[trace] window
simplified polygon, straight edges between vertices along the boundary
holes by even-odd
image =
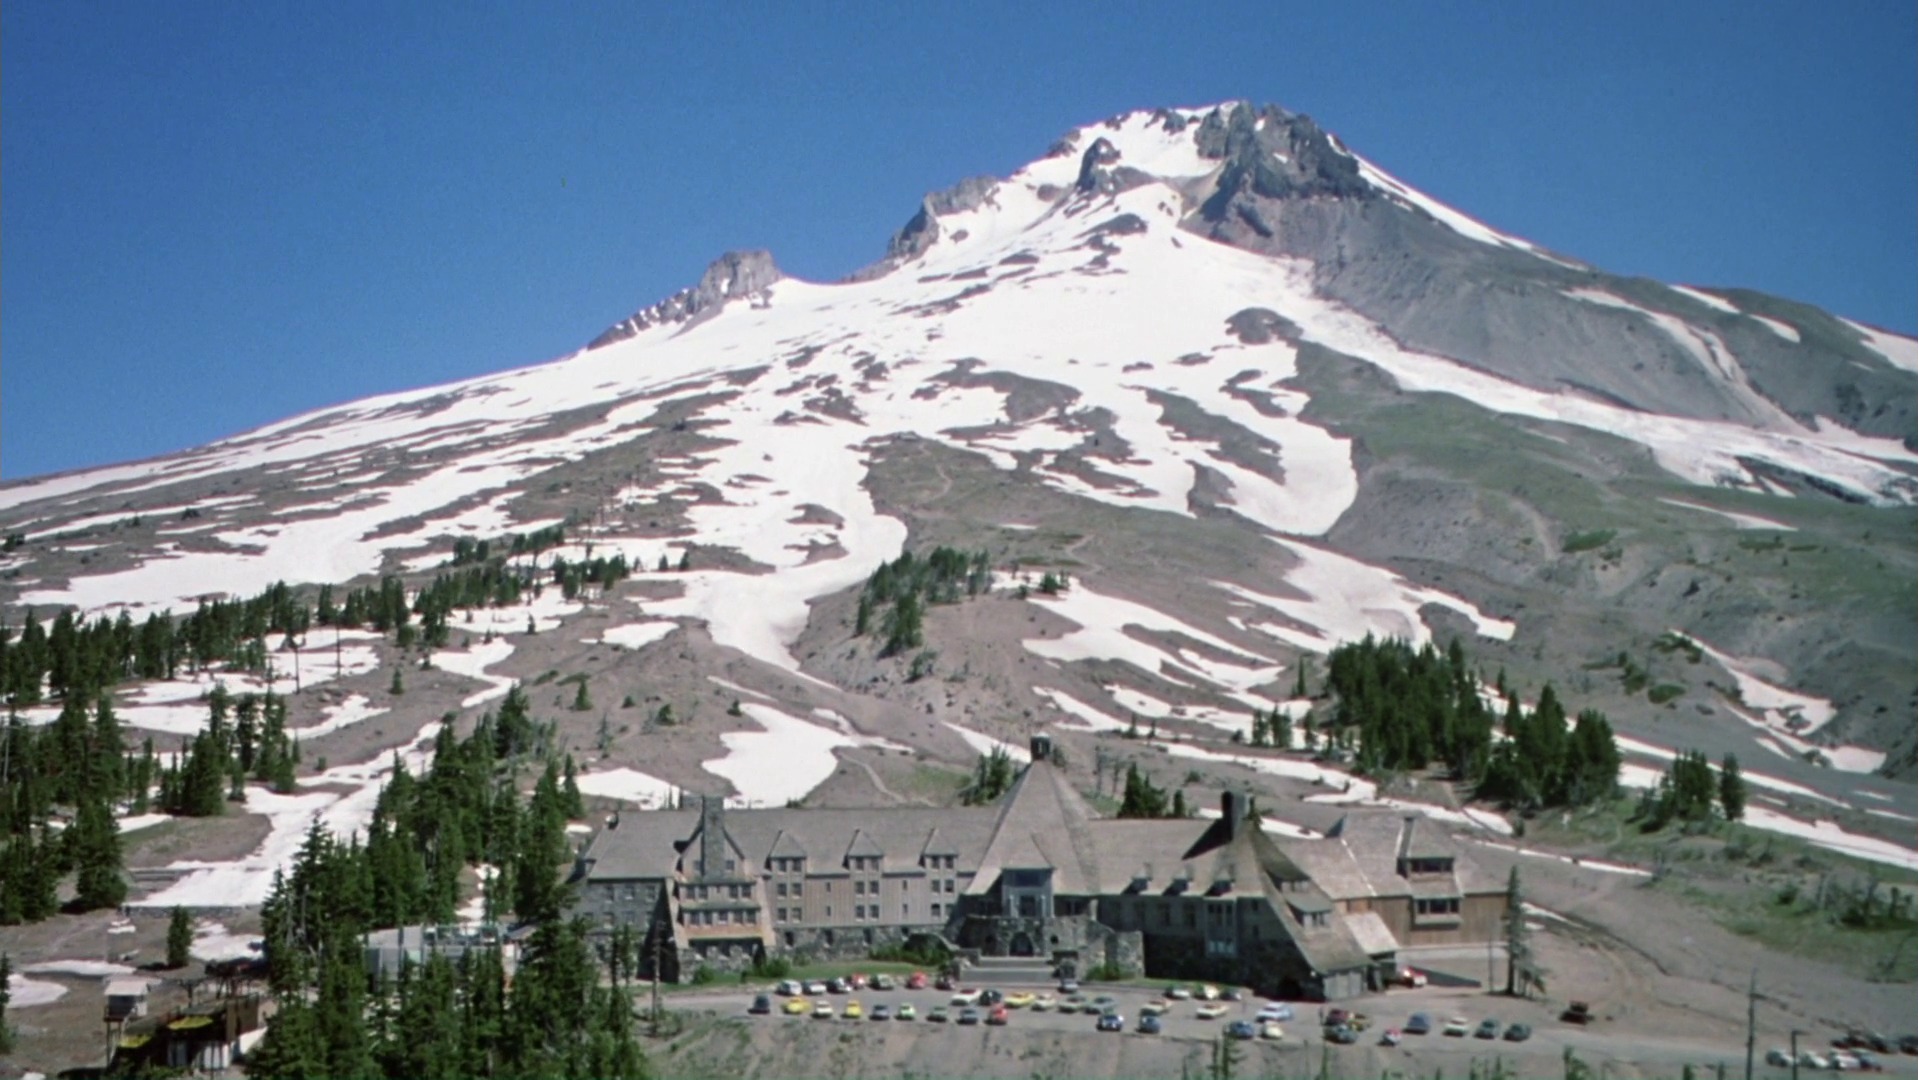
[[[864,918],[864,905],[855,905],[855,912],[854,916],[855,920],[860,920]]]
[[[725,870],[729,873],[736,872],[736,861],[731,858],[725,859]]]
[[[1197,913],[1195,909],[1188,905],[1185,909],[1185,923],[1188,928],[1195,928],[1197,925]]]
[[[1443,897],[1439,898],[1420,898],[1415,900],[1415,913],[1420,916],[1435,915],[1457,915],[1460,910],[1460,899],[1455,897]]]
[[[901,908],[901,915],[902,921],[909,918],[909,904],[902,903]]]
[[[831,905],[826,905],[825,910],[825,916],[828,918],[832,917],[833,913],[833,909]]]
[[[855,882],[855,895],[864,895],[866,891],[866,884],[863,880]]]
[[[955,892],[955,881],[952,879],[946,879],[944,883],[944,893],[951,894]]]
[[[781,907],[776,909],[776,921],[782,922],[787,921],[787,908]]]
[[[787,883],[781,881],[776,886],[776,895],[781,898],[787,897]]]
[[[931,903],[930,913],[932,917],[936,919],[941,917],[942,911],[942,905],[937,902]]]
[[[791,883],[790,895],[794,897],[800,897],[803,893],[803,882],[797,881]]]

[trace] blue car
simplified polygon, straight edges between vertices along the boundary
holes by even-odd
[[[1412,1014],[1404,1029],[1404,1033],[1410,1035],[1428,1035],[1432,1029],[1432,1019],[1429,1014],[1420,1012]]]
[[[1163,1026],[1159,1016],[1155,1015],[1146,1015],[1141,1018],[1138,1027],[1138,1032],[1142,1034],[1155,1035],[1162,1033]]]
[[[1226,1035],[1231,1038],[1245,1040],[1250,1040],[1256,1038],[1256,1030],[1251,1022],[1241,1020],[1236,1020],[1229,1023],[1226,1027]]]
[[[1097,1030],[1104,1032],[1123,1032],[1124,1026],[1124,1018],[1116,1012],[1101,1014],[1096,1023]]]

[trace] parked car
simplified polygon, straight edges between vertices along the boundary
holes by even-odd
[[[1092,1011],[1087,1008],[1089,1002],[1083,994],[1073,994],[1060,1001],[1057,1011],[1061,1013],[1073,1013],[1085,1009]]]
[[[1221,991],[1216,985],[1204,984],[1199,987],[1195,993],[1195,997],[1207,1001],[1219,1001],[1223,995]]]
[[[1773,1047],[1767,1051],[1765,1058],[1766,1064],[1781,1067],[1789,1067],[1791,1059],[1788,1051],[1780,1047]]]
[[[1481,1021],[1474,1034],[1476,1038],[1485,1039],[1495,1039],[1499,1036],[1501,1028],[1500,1022],[1494,1018],[1488,1018]]]
[[[830,980],[826,985],[826,990],[831,993],[838,994],[843,994],[850,993],[852,988],[848,980],[842,977]]]
[[[1411,1015],[1404,1029],[1404,1033],[1410,1035],[1426,1035],[1430,1033],[1433,1027],[1433,1021],[1429,1014],[1423,1012],[1419,1012]]]
[[[869,984],[868,976],[861,973],[852,973],[845,979],[851,989],[866,989]]]
[[[1279,1041],[1284,1038],[1283,1028],[1276,1022],[1267,1022],[1260,1025],[1259,1032],[1261,1040]]]
[[[1241,1002],[1245,1000],[1245,993],[1242,989],[1235,987],[1227,987],[1223,989],[1223,1000],[1231,1002]]]
[[[1091,1002],[1092,1007],[1099,1011],[1104,1011],[1109,1007],[1116,1004],[1116,999],[1110,995],[1100,995],[1093,998]]]
[[[1846,1050],[1834,1050],[1829,1056],[1831,1069],[1835,1071],[1858,1071],[1861,1067],[1861,1063],[1854,1053]]]
[[[757,1015],[769,1015],[772,1011],[772,1005],[771,996],[761,992],[755,996],[749,1008],[749,1013]]]
[[[1455,1017],[1446,1018],[1443,1027],[1443,1035],[1453,1037],[1465,1037],[1471,1030],[1469,1021],[1462,1017]]]
[[[889,1005],[883,1003],[879,1003],[874,1006],[870,1014],[870,1019],[874,1021],[888,1021],[892,1019],[892,1013]]]
[[[981,1013],[977,1008],[971,1007],[962,1008],[956,1023],[963,1025],[978,1025],[981,1021]]]
[[[1003,1026],[1009,1024],[1010,1011],[1003,1004],[992,1007],[985,1020],[988,1025]]]
[[[926,1018],[929,1023],[945,1023],[949,1021],[950,1017],[949,1010],[943,1006],[939,1006],[931,1009]]]
[[[979,997],[979,1005],[986,1007],[1001,1005],[1005,999],[1004,993],[997,989],[988,988],[981,991]]]
[[[835,1013],[834,1007],[830,1001],[822,1000],[815,1003],[811,1015],[816,1019],[829,1019],[834,1017]]]
[[[1147,1014],[1141,1016],[1137,1029],[1139,1033],[1153,1035],[1161,1034],[1163,1030],[1163,1024],[1158,1014]]]
[[[943,973],[937,977],[935,984],[935,989],[943,991],[949,991],[955,989],[959,983],[953,976]]]
[[[1170,1005],[1162,1001],[1152,1000],[1143,1004],[1140,1011],[1142,1016],[1159,1016],[1169,1012]]]
[[[1170,1000],[1180,1001],[1192,999],[1192,992],[1186,986],[1174,984],[1165,989],[1165,997]]]
[[[1387,1028],[1382,1032],[1380,1040],[1380,1045],[1391,1047],[1400,1045],[1402,1036],[1400,1030],[1395,1028]]]
[[[1007,994],[1003,1002],[1007,1007],[1015,1009],[1030,1007],[1036,1000],[1036,995],[1028,991],[1020,991]]]
[[[1260,1022],[1284,1022],[1294,1020],[1294,1010],[1290,1004],[1282,1002],[1269,1002],[1261,1008],[1255,1019]]]
[[[849,1019],[861,1019],[864,1015],[863,1005],[856,997],[848,1000],[843,1009],[843,1015]]]
[[[980,1003],[982,991],[976,988],[972,989],[959,989],[952,994],[949,1003],[954,1006],[973,1006]]]
[[[1336,1007],[1325,1012],[1323,1019],[1323,1026],[1332,1027],[1346,1025],[1351,1018],[1351,1014],[1346,1008]]]
[[[1897,1047],[1900,1052],[1909,1055],[1918,1055],[1918,1035],[1907,1034],[1898,1039]]]
[[[811,1009],[811,1004],[805,997],[794,997],[787,1000],[783,1008],[784,1012],[789,1015],[803,1015]]]
[[[1425,973],[1409,968],[1402,968],[1395,975],[1393,982],[1400,986],[1416,989],[1426,987],[1428,980]]]
[[[1358,1033],[1347,1025],[1338,1025],[1325,1028],[1325,1037],[1328,1042],[1347,1045],[1357,1044],[1359,1038]]]
[[[1124,1018],[1116,1013],[1101,1014],[1096,1021],[1096,1030],[1103,1032],[1124,1032]]]
[[[1229,1011],[1228,1006],[1221,1003],[1207,1003],[1197,1007],[1196,1012],[1197,1018],[1205,1020],[1217,1019],[1223,1017]]]
[[[1055,1009],[1059,1003],[1058,998],[1050,993],[1040,993],[1034,999],[1030,1007],[1035,1011],[1047,1011]]]
[[[1057,989],[1060,994],[1070,994],[1077,993],[1080,989],[1080,983],[1074,978],[1067,977],[1060,979]]]
[[[901,1003],[895,1014],[896,1020],[903,1021],[912,1021],[918,1019],[918,1014],[915,1006],[911,1002]]]
[[[803,983],[803,990],[805,995],[811,997],[819,997],[828,993],[828,985],[822,981],[815,980]]]
[[[1810,1050],[1802,1050],[1799,1056],[1799,1065],[1810,1069],[1830,1069],[1830,1060],[1818,1052]]]
[[[906,979],[905,988],[909,990],[921,990],[926,988],[928,981],[926,974],[923,972],[914,972]]]
[[[784,980],[777,984],[775,991],[778,995],[786,997],[794,997],[801,996],[804,992],[802,984],[795,980]]]
[[[1591,1023],[1595,1018],[1592,1007],[1588,1002],[1580,1001],[1572,1001],[1560,1016],[1564,1022],[1583,1025]]]
[[[1251,1022],[1243,1020],[1234,1020],[1227,1024],[1225,1031],[1226,1037],[1244,1040],[1250,1040],[1256,1037],[1256,1029]]]
[[[889,974],[881,973],[873,976],[870,981],[871,989],[878,991],[890,991],[896,988],[896,980]]]
[[[1506,1041],[1521,1042],[1528,1040],[1531,1036],[1532,1030],[1529,1025],[1522,1022],[1516,1022],[1505,1029],[1503,1037]]]

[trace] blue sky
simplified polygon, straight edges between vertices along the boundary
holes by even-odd
[[[1918,9],[1902,0],[1807,3],[1420,3],[739,5],[331,3],[76,4],[23,0],[0,6],[0,301],[0,476],[12,478],[180,449],[324,404],[551,359],[691,280],[724,249],[768,246],[788,273],[830,280],[872,260],[926,192],[977,172],[1009,173],[1070,127],[1135,107],[1251,98],[1305,111],[1399,178],[1492,224],[1620,273],[1764,289],[1910,334],[1918,325]]]

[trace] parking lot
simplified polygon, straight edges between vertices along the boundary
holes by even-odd
[[[1293,1018],[1279,1023],[1282,1038],[1255,1037],[1242,1043],[1250,1065],[1273,1064],[1306,1052],[1314,1064],[1325,1050],[1341,1072],[1377,1073],[1380,1069],[1456,1070],[1463,1075],[1473,1061],[1500,1059],[1525,1071],[1532,1067],[1557,1072],[1567,1047],[1589,1062],[1614,1064],[1612,1075],[1671,1075],[1687,1064],[1707,1069],[1723,1062],[1729,1069],[1743,1069],[1743,1039],[1647,1037],[1611,1022],[1584,1027],[1562,1023],[1551,1006],[1450,988],[1395,992],[1339,1004],[1368,1018],[1354,1045],[1328,1045],[1320,1021],[1333,1006],[1292,1002]],[[739,1017],[771,1036],[783,1025],[812,1030],[916,1031],[918,1045],[948,1046],[954,1054],[979,1052],[981,1046],[1080,1046],[1086,1052],[1132,1046],[1123,1059],[1135,1062],[1150,1043],[1164,1043],[1168,1054],[1181,1046],[1209,1048],[1235,1019],[1252,1022],[1267,1002],[1252,996],[1238,1002],[1219,1001],[1222,1014],[1202,1019],[1198,1000],[1167,1000],[1163,984],[1088,984],[1079,991],[1088,1003],[1104,996],[1124,1022],[1121,1033],[1097,1030],[1097,1012],[1007,1008],[1004,1026],[988,1026],[989,1007],[977,1005],[978,1026],[962,1025],[951,990],[864,989],[805,996],[806,1012],[789,1016],[782,1008],[788,999],[764,987],[675,995],[675,1003]],[[1479,1024],[1496,1017],[1501,1034],[1513,1021],[1530,1025],[1533,1035],[1522,1043],[1475,1037]],[[1429,1035],[1405,1035],[1397,1047],[1381,1045],[1386,1029],[1403,1029],[1414,1012],[1429,1014],[1433,1025]],[[1141,1034],[1138,1023],[1147,1005],[1164,1006],[1158,1033]],[[1918,1059],[1893,1055],[1884,1062],[1892,1074],[1918,1075]],[[1771,1041],[1760,1036],[1756,1076],[1786,1076],[1790,1070],[1768,1066],[1762,1058]],[[873,1011],[882,1004],[893,1017],[907,1003],[917,1012],[916,1020],[873,1020]],[[1005,992],[1025,991],[1065,998],[1056,986],[995,987]],[[768,993],[773,1011],[768,1015],[748,1014],[757,993]],[[1450,1018],[1464,1019],[1471,1034],[1450,1037],[1441,1032]],[[815,1018],[811,1006],[822,1001],[831,1006],[832,1016]],[[847,1005],[860,1004],[861,1018],[847,1018]],[[949,1016],[944,1024],[928,1020],[940,1008]]]

